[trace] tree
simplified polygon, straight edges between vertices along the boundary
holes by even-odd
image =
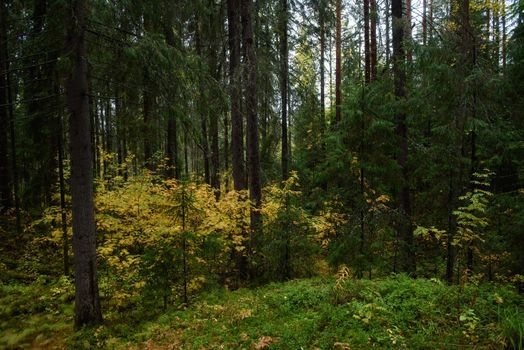
[[[405,42],[403,15],[403,0],[392,0],[391,5],[392,9],[393,29],[393,63],[394,85],[394,92],[397,102],[401,105],[395,117],[396,121],[396,133],[399,144],[399,152],[397,156],[397,163],[400,170],[399,211],[398,234],[401,240],[401,270],[413,275],[416,273],[415,266],[415,253],[413,245],[413,229],[411,219],[411,208],[409,175],[409,171],[407,166],[408,156],[408,128],[406,122],[406,114],[403,108],[403,104],[406,98],[406,82],[405,61],[404,40]]]
[[[335,106],[336,110],[335,119],[335,123],[338,124],[341,120],[341,105],[342,101],[341,88],[341,81],[342,83],[341,75],[341,34],[341,0],[336,0],[336,32],[335,45],[336,49],[335,60],[336,61],[335,68]]]
[[[69,20],[69,29],[68,44],[73,63],[73,67],[66,84],[67,100],[70,112],[69,125],[71,164],[71,185],[73,228],[73,247],[75,258],[75,326],[80,327],[84,325],[100,323],[102,319],[98,290],[96,255],[96,229],[94,216],[91,144],[89,118],[89,101],[87,79],[87,53],[85,41],[85,32],[87,16],[87,5],[85,0],[78,0],[72,3],[71,16]]]
[[[280,58],[281,62],[280,71],[281,97],[282,139],[281,157],[282,169],[282,180],[285,181],[289,175],[289,159],[288,132],[288,69],[288,33],[287,35],[288,27],[288,0],[280,0],[281,8],[280,17],[281,23],[279,34],[280,34]]]
[[[243,119],[240,108],[241,99],[240,74],[240,18],[238,10],[240,6],[239,0],[227,0],[228,12],[228,33],[230,57],[229,64],[229,71],[231,114],[231,121],[232,125],[231,138],[232,168],[234,187],[235,190],[241,190],[246,188],[245,180],[246,178],[244,164]]]
[[[243,32],[242,41],[244,47],[246,71],[245,82],[247,122],[247,142],[248,160],[249,178],[250,182],[249,191],[250,199],[254,206],[251,212],[251,229],[250,248],[252,253],[257,249],[258,237],[260,226],[260,215],[259,210],[261,203],[262,196],[261,191],[260,164],[258,123],[257,106],[257,82],[256,78],[257,72],[257,66],[253,32],[252,15],[252,0],[241,0],[241,7],[242,29]]]
[[[8,89],[8,85],[6,77],[9,73],[7,67],[7,61],[8,59],[5,48],[7,48],[7,36],[5,8],[5,3],[0,4],[0,45],[2,45],[2,52],[0,56],[0,211],[7,210],[11,205],[11,195],[9,185],[10,181],[9,176],[8,151],[8,134],[9,118],[8,111],[9,103],[7,97]]]

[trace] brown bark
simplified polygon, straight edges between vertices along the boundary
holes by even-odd
[[[75,257],[75,324],[77,328],[87,324],[94,324],[102,322],[102,317],[98,292],[96,257],[96,230],[94,214],[90,131],[89,118],[89,103],[87,79],[87,52],[84,38],[87,12],[85,0],[73,1],[68,39],[68,45],[74,60],[74,65],[66,84],[67,100],[70,112],[69,125],[71,164],[71,182],[73,233],[73,249]]]

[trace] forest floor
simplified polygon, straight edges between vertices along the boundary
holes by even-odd
[[[76,332],[72,331],[73,313],[71,288],[60,281],[51,282],[41,278],[30,285],[16,284],[0,284],[0,348],[11,349],[276,349],[493,349],[513,348],[521,349],[524,332],[524,298],[511,287],[492,284],[449,286],[437,280],[411,279],[401,276],[375,280],[350,280],[336,281],[332,278],[315,278],[272,284],[257,288],[228,291],[223,289],[200,293],[187,308],[171,308],[163,312],[140,306],[118,311],[105,312],[105,325]]]

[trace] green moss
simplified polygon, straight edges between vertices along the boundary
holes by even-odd
[[[333,349],[335,343],[348,344],[353,349],[426,349],[430,348],[451,349],[470,347],[496,349],[504,347],[522,349],[523,298],[510,287],[490,284],[460,286],[448,286],[438,280],[410,279],[402,275],[380,280],[346,280],[337,289],[332,279],[298,280],[251,289],[241,289],[231,292],[219,289],[203,294],[185,309],[172,308],[161,314],[155,314],[139,307],[119,314],[114,310],[106,314],[104,325],[74,333],[71,329],[73,311],[71,303],[64,302],[63,295],[71,292],[64,282],[42,283],[27,286],[19,285],[3,285],[0,289],[0,299],[2,316],[0,346],[10,348],[34,346],[35,342],[43,344],[52,337],[61,337],[62,343],[73,349],[96,349],[143,348],[146,341],[160,348],[172,346],[183,349],[250,348],[259,343],[268,343],[268,349]]]

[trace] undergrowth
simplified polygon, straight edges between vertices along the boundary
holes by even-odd
[[[5,284],[0,286],[0,348],[14,349],[23,348],[50,349],[54,348],[89,349],[276,349],[476,349],[522,349],[524,320],[523,298],[510,287],[492,284],[449,286],[437,280],[411,279],[401,275],[378,280],[360,280],[346,279],[337,282],[333,279],[307,279],[273,284],[253,289],[240,289],[232,292],[222,289],[216,289],[198,296],[188,307],[173,307],[165,311],[155,311],[139,305],[131,309],[106,312],[104,325],[75,332],[71,329],[73,292],[70,280],[64,278],[53,282],[41,278],[31,285]]]

